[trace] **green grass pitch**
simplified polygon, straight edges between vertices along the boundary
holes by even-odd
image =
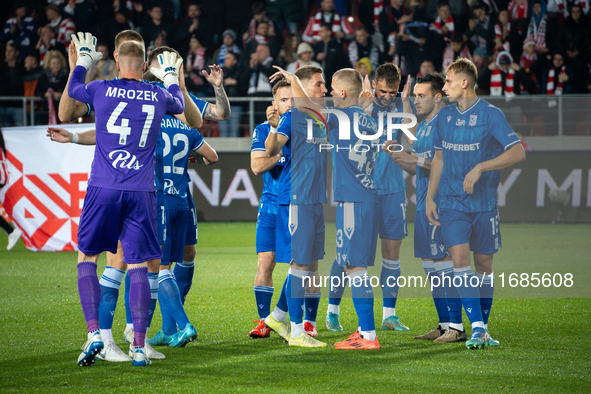
[[[252,288],[256,265],[254,223],[201,223],[193,287],[186,303],[188,315],[199,331],[199,340],[183,349],[158,348],[168,357],[147,368],[133,368],[130,364],[98,363],[88,368],[78,367],[76,360],[87,334],[77,291],[75,253],[34,253],[26,250],[21,242],[10,252],[5,252],[6,236],[0,239],[0,392],[57,392],[66,393],[121,392],[183,393],[202,392],[308,393],[447,392],[591,392],[591,339],[587,336],[591,320],[591,302],[588,298],[534,298],[538,292],[495,300],[489,328],[493,336],[501,342],[500,348],[468,351],[463,344],[440,344],[414,340],[413,336],[427,332],[436,322],[436,313],[428,289],[402,289],[396,309],[402,321],[411,328],[410,332],[377,332],[382,349],[374,351],[354,351],[289,348],[275,333],[268,339],[254,340],[246,336],[257,316]],[[591,225],[546,225],[502,224],[504,249],[495,256],[495,272],[575,272],[575,282],[587,289],[591,282],[588,274]],[[331,344],[343,339],[355,329],[356,319],[351,299],[344,299],[340,314],[345,333],[328,332],[322,327],[328,300],[322,298],[319,312],[319,338]],[[412,235],[402,245],[401,263],[403,275],[422,274],[421,260],[413,258]],[[120,348],[127,350],[122,338],[124,323],[123,297],[121,292],[113,331]],[[334,256],[334,224],[327,224],[327,257],[321,264],[321,273],[326,274]],[[274,277],[276,291],[273,306],[287,270],[285,265],[278,265]],[[375,301],[376,324],[381,319],[381,299]],[[159,330],[160,319],[158,311],[149,335]],[[105,264],[103,256],[99,263],[99,276]]]

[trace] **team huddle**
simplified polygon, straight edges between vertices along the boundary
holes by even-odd
[[[332,75],[332,106],[326,106],[323,69],[305,65],[293,74],[280,68],[270,79],[274,84],[272,105],[267,109],[267,121],[254,129],[250,164],[255,175],[263,174],[264,188],[260,201],[256,235],[258,266],[254,289],[259,320],[249,336],[262,339],[274,331],[292,346],[323,347],[316,325],[321,289],[317,282],[319,260],[324,259],[325,231],[323,207],[330,192],[337,204],[337,255],[329,275],[349,280],[359,326],[353,334],[333,346],[340,349],[379,349],[373,309],[374,299],[366,268],[374,265],[378,236],[381,240],[382,267],[380,281],[383,292],[382,330],[408,330],[396,313],[401,242],[407,235],[404,170],[417,175],[416,188],[415,251],[429,277],[453,278],[432,289],[439,320],[437,328],[416,338],[445,342],[465,341],[468,349],[499,345],[488,333],[487,326],[493,297],[492,258],[501,245],[496,194],[500,170],[525,160],[525,152],[501,111],[475,96],[476,68],[470,61],[461,58],[447,68],[446,77],[433,73],[417,79],[414,104],[410,99],[410,82],[399,94],[400,70],[389,62],[378,67],[372,87],[355,69],[343,69]],[[187,162],[192,154],[200,164],[214,164],[219,158],[197,130],[204,119],[227,120],[230,115],[220,67],[214,66],[203,75],[216,88],[216,104],[207,103],[189,94],[184,86],[180,55],[168,46],[155,49],[146,60],[143,39],[128,29],[115,38],[118,79],[84,84],[86,70],[101,57],[95,50],[96,38],[85,32],[74,36],[68,53],[72,71],[59,111],[60,119],[67,122],[95,111],[96,129],[78,134],[52,127],[47,131],[52,140],[96,146],[78,233],[78,289],[89,336],[77,361],[80,366],[92,365],[96,358],[107,361],[132,361],[134,366],[151,365],[151,359],[165,359],[153,346],[181,347],[198,338],[183,306],[192,282],[197,236],[196,212],[188,186]],[[127,325],[124,336],[130,347],[127,355],[116,346],[111,330],[119,289],[124,279]],[[330,287],[326,329],[340,332],[339,307],[346,284]],[[272,273],[277,262],[291,265],[275,307],[271,312],[273,289]],[[157,301],[162,314],[162,328],[152,338],[146,339]],[[96,263],[102,251],[107,251],[107,266],[99,282]],[[469,341],[462,323],[462,305],[473,327]],[[404,152],[399,143],[404,126],[406,140],[413,145],[412,155]],[[469,251],[473,252],[479,286],[473,286]],[[395,139],[388,139],[387,124],[399,124]],[[332,191],[328,186],[328,150],[332,161]],[[406,114],[414,114],[423,119],[418,126]],[[448,95],[451,105],[441,108],[443,95]],[[343,139],[342,125],[354,133]],[[371,149],[356,149],[371,139]]]

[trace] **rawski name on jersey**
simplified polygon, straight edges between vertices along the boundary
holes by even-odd
[[[138,170],[144,166],[138,163],[136,155],[131,155],[128,151],[124,150],[116,150],[109,153],[109,157],[112,161],[112,166],[115,168],[120,168],[124,169],[125,168],[134,170]]]
[[[114,87],[109,87],[105,94],[106,97],[121,98],[133,99],[138,100],[149,101],[153,101],[158,102],[157,92],[153,91],[131,90]]]
[[[175,118],[171,118],[173,119],[166,117],[168,118],[163,118],[161,122],[161,127],[164,128],[178,128],[186,130],[192,130],[186,124],[179,120]]]
[[[479,150],[480,148],[480,143],[464,144],[456,144],[443,141],[441,146],[445,149],[457,151],[470,151]]]

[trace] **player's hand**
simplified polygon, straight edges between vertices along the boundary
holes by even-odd
[[[403,148],[399,145],[397,140],[386,140],[382,146],[382,150],[387,154],[394,158],[394,153],[396,153],[399,149]]]
[[[393,152],[391,155],[395,162],[398,163],[403,163],[412,165],[416,165],[416,157],[410,154],[403,150],[398,150],[400,151]]]
[[[68,61],[70,70],[73,71],[76,65],[77,60],[78,56],[77,55],[77,51],[75,45],[70,45],[68,48]]]
[[[70,143],[72,139],[72,135],[66,130],[62,128],[49,127],[47,130],[47,134],[46,136],[48,137],[53,141],[61,143]]]
[[[204,69],[202,72],[206,80],[212,85],[217,88],[219,88],[223,86],[223,80],[224,82],[223,74],[223,70],[216,64],[209,66],[210,70],[210,71],[209,75]]]
[[[175,53],[166,51],[159,55],[158,56],[158,60],[159,68],[152,66],[150,68],[151,73],[157,78],[162,81],[167,89],[173,84],[179,85],[179,72],[183,59],[179,57],[178,59]]]
[[[266,113],[267,121],[268,119],[270,125],[273,127],[277,128],[278,126],[279,121],[280,117],[275,105],[270,105],[272,106],[267,107]]]
[[[99,61],[102,58],[102,54],[99,52],[97,53],[95,48],[96,44],[96,38],[90,33],[77,32],[79,33],[71,36],[72,42],[75,46],[77,54],[76,66],[80,65],[87,69],[95,62]]]
[[[359,96],[360,98],[360,103],[359,103],[363,109],[366,109],[373,101],[373,93],[371,87],[371,83],[368,75],[366,75],[363,84],[362,88],[363,88]]]
[[[472,194],[474,191],[474,186],[479,179],[481,175],[482,171],[480,169],[479,165],[476,165],[466,176],[463,185],[463,190],[467,192],[468,194]]]
[[[270,77],[269,76],[270,83],[274,83],[276,81],[280,79],[285,79],[287,83],[291,84],[296,76],[293,74],[288,72],[282,68],[274,65],[273,68],[279,70],[275,73]]]
[[[408,98],[410,97],[411,87],[411,75],[409,74],[407,78],[407,80],[405,84],[402,92],[401,95],[402,98]]]
[[[437,207],[435,203],[431,200],[428,198],[426,202],[426,215],[430,223],[436,226],[440,226],[440,222],[438,220],[439,218],[437,212]]]

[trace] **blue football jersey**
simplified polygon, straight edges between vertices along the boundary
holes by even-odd
[[[358,121],[359,132],[364,135],[375,135],[378,130],[377,122],[359,106],[356,105],[344,108],[334,108],[345,113],[351,122],[351,140],[339,140],[339,124],[337,116],[333,114],[328,115],[327,120],[330,142],[334,147],[331,152],[333,171],[333,180],[334,198],[336,202],[367,202],[378,203],[378,193],[372,178],[377,150],[371,147],[371,141],[357,139],[353,131],[354,114],[358,113]]]
[[[277,199],[279,205],[290,205],[291,183],[291,110],[282,115],[279,122],[277,133],[289,138],[282,149],[283,158],[285,158],[284,167],[279,180]]]
[[[271,169],[262,175],[264,185],[258,212],[263,213],[277,214],[277,196],[280,176],[284,168],[285,157],[281,157],[277,164]],[[265,146],[265,142],[270,131],[270,126],[267,120],[265,122],[257,126],[253,132],[251,152],[258,151],[266,151]]]
[[[480,212],[489,211],[497,208],[497,190],[500,178],[499,171],[484,172],[474,186],[473,194],[467,194],[463,189],[464,178],[477,164],[496,158],[510,147],[521,142],[508,123],[502,111],[491,104],[481,99],[477,99],[475,103],[464,111],[460,111],[456,103],[440,110],[436,120],[434,134],[434,149],[443,151],[443,167],[438,191],[440,200],[440,207],[466,212]]]
[[[313,117],[294,108],[291,112],[291,186],[290,203],[294,205],[315,204],[323,204],[327,203],[326,192],[327,162],[327,149],[320,150],[321,144],[328,144],[326,125],[319,119]],[[310,139],[308,135],[309,127],[313,131]]]
[[[376,157],[374,173],[374,181],[379,195],[391,194],[406,190],[406,184],[403,175],[403,170],[390,158],[392,157],[380,149]],[[378,123],[381,116],[383,123],[383,133],[380,138],[380,147],[387,139],[387,112],[403,112],[403,103],[401,97],[401,93],[398,93],[397,99],[393,101],[388,107],[381,106],[377,101],[374,101],[372,109],[372,116]],[[400,143],[403,136],[402,131],[398,129],[392,137]],[[406,118],[394,118],[393,123],[401,123]],[[414,115],[415,107],[411,100],[411,106]]]
[[[434,134],[433,129],[438,113],[428,121],[422,121],[417,127],[415,135],[417,140],[413,146],[412,152],[415,156],[433,160],[435,152],[434,148],[433,139]],[[416,210],[419,211],[426,210],[426,198],[429,180],[430,170],[419,166],[417,166],[415,191],[416,197]],[[436,196],[435,203],[438,204],[437,194]]]

